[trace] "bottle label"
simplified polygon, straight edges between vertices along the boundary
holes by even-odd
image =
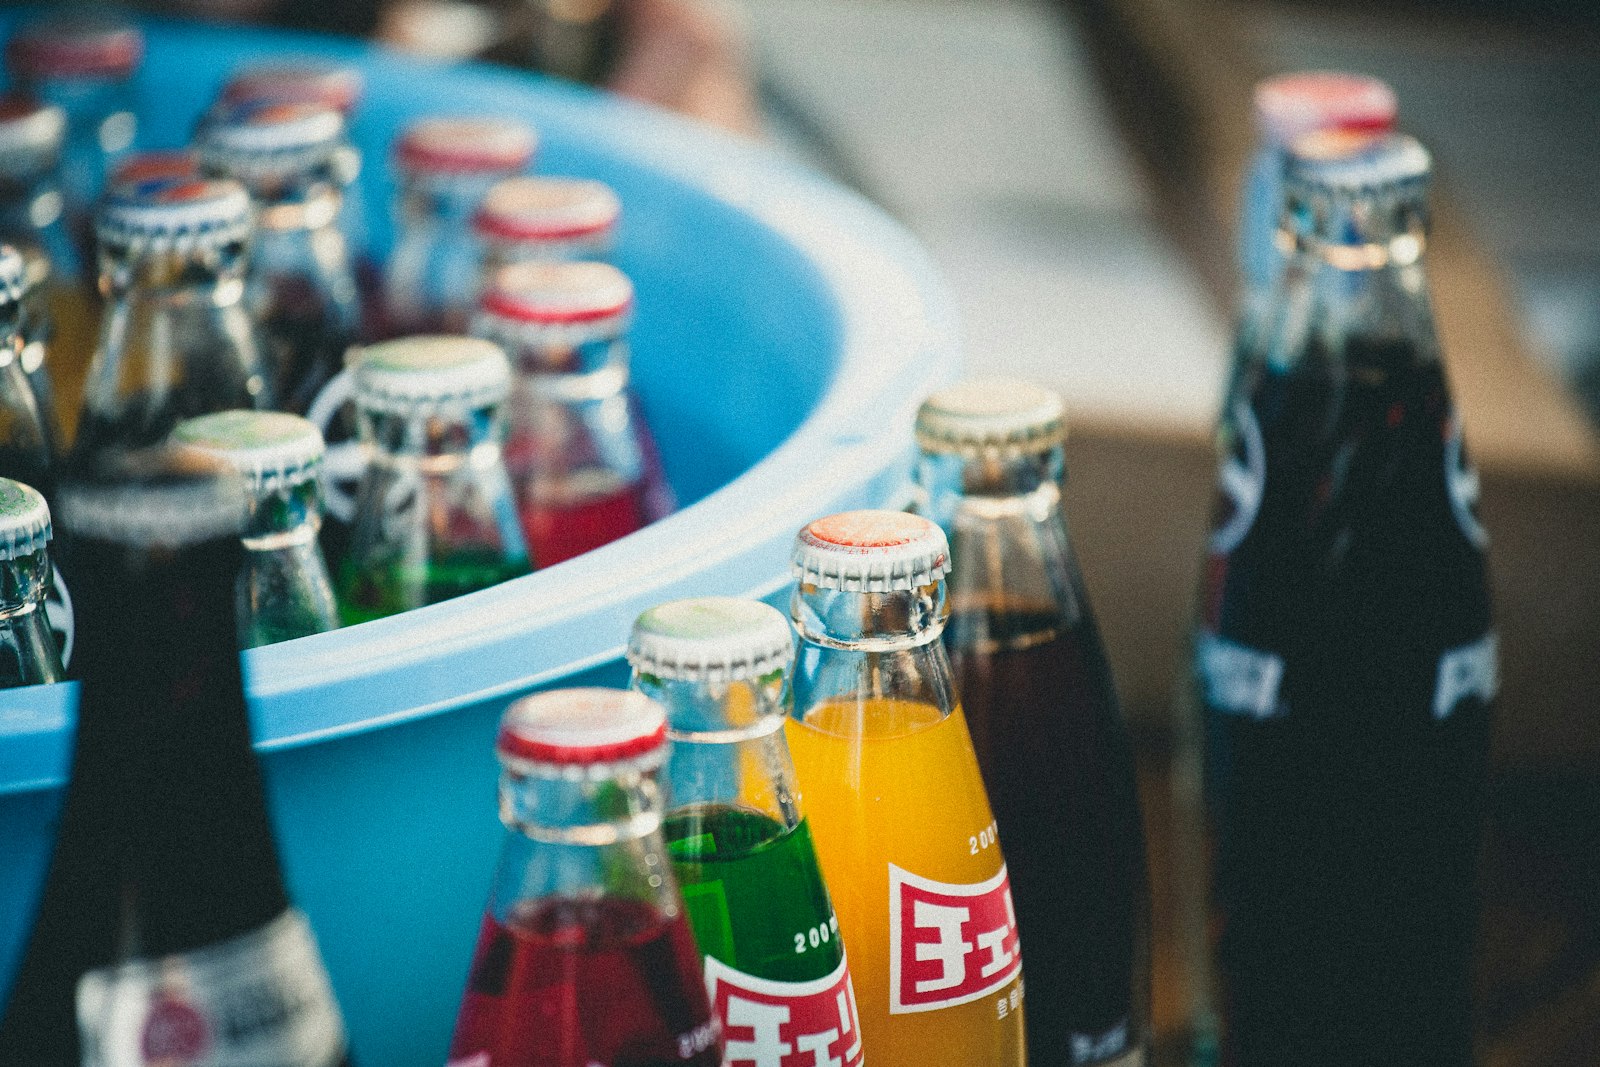
[[[805,982],[780,982],[749,976],[708,955],[704,961],[705,979],[714,1014],[721,1021],[724,1040],[723,1067],[861,1067],[864,1060],[855,993],[845,958],[829,976]]]
[[[1263,436],[1250,401],[1240,398],[1232,405],[1233,449],[1222,461],[1218,474],[1218,489],[1228,505],[1228,511],[1209,538],[1210,553],[1226,557],[1244,540],[1258,516],[1265,494],[1267,457]]]
[[[1197,641],[1197,667],[1208,706],[1220,712],[1250,717],[1259,720],[1281,716],[1286,710],[1278,697],[1286,665],[1280,656],[1236,643],[1213,633],[1202,632]]]
[[[1440,657],[1432,709],[1435,720],[1443,720],[1451,715],[1462,700],[1475,695],[1486,703],[1493,700],[1498,691],[1498,636],[1492,630],[1477,641],[1447,651]]]
[[[52,585],[46,596],[45,610],[48,623],[58,642],[63,667],[69,666],[74,646],[75,626],[72,599],[59,566],[52,566]]]
[[[1129,1023],[1125,1019],[1113,1027],[1098,1033],[1072,1032],[1069,1039],[1071,1063],[1075,1065],[1104,1064],[1128,1050],[1129,1044]],[[1116,1067],[1136,1067],[1144,1062],[1142,1055],[1134,1055]]]
[[[966,885],[948,884],[926,879],[890,864],[890,1014],[928,1011],[963,1004],[987,996],[1020,976],[1022,968],[1019,937],[1006,868],[984,882]]]
[[[1463,535],[1480,551],[1486,550],[1489,542],[1488,534],[1478,518],[1477,507],[1480,495],[1480,479],[1477,471],[1465,452],[1460,416],[1451,416],[1444,448],[1446,485],[1453,515]]]
[[[342,1059],[345,1049],[344,1029],[323,963],[305,915],[293,909],[255,932],[184,955],[131,962],[88,973],[79,981],[77,1003],[86,1067],[259,1067],[265,1063],[330,1067]]]

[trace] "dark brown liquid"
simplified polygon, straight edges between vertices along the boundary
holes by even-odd
[[[958,603],[946,639],[1006,856],[1023,948],[1029,1056],[1037,1064],[1066,1064],[1110,1059],[1143,1041],[1148,1001],[1149,912],[1145,847],[1131,748],[1097,630],[1087,616],[1070,626],[1055,609],[1019,605],[966,607]]]

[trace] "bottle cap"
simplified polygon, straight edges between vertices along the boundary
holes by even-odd
[[[108,184],[138,183],[161,179],[192,179],[200,177],[198,156],[192,149],[185,148],[137,152],[122,158],[115,167]]]
[[[947,538],[938,525],[920,516],[888,510],[861,510],[835,514],[809,523],[797,536],[792,555],[792,569],[799,582],[852,592],[882,592],[913,589],[939,580],[950,570]]]
[[[175,444],[215,456],[245,477],[254,495],[292,488],[318,477],[326,447],[321,433],[312,422],[296,415],[274,411],[230,410],[188,419],[177,425],[172,436]]]
[[[57,106],[45,104],[21,93],[9,92],[0,96],[0,173],[11,178],[40,173],[52,167],[62,148],[66,125],[65,111]]]
[[[310,57],[249,65],[236,71],[224,87],[220,98],[228,104],[250,100],[320,104],[338,111],[347,118],[360,102],[365,86],[361,71],[354,66],[324,63]]]
[[[29,277],[28,261],[22,252],[8,244],[0,244],[0,306],[17,302],[34,281]]]
[[[583,179],[522,176],[501,180],[488,191],[474,215],[473,226],[478,236],[495,241],[561,248],[569,246],[586,247],[607,243],[621,214],[621,203],[614,191],[602,182]]]
[[[243,180],[286,179],[326,164],[343,143],[344,121],[341,113],[320,103],[250,100],[228,105],[206,119],[197,132],[196,145],[202,167]]]
[[[488,340],[459,336],[418,336],[383,342],[359,349],[354,372],[354,400],[360,408],[384,413],[406,415],[473,409],[502,402],[510,391],[511,367],[501,347]]]
[[[659,762],[664,753],[666,737],[666,715],[660,704],[638,692],[598,688],[576,688],[543,692],[516,700],[503,715],[496,743],[497,753],[502,759],[563,766],[606,764],[655,757],[653,762]]]
[[[1431,156],[1414,137],[1402,134],[1389,134],[1372,137],[1330,131],[1311,134],[1299,139],[1291,146],[1285,183],[1289,195],[1301,197],[1321,195],[1348,199],[1391,194],[1410,187],[1425,187],[1431,172]]]
[[[11,560],[40,551],[48,544],[52,536],[51,519],[48,506],[42,494],[30,486],[7,478],[0,478],[0,560]]]
[[[182,251],[198,247],[214,247],[248,238],[251,228],[251,203],[244,187],[231,179],[159,178],[114,185],[103,197],[97,220],[97,236],[104,244],[136,246],[141,249]]]
[[[1260,137],[1274,145],[1286,147],[1299,137],[1322,130],[1335,129],[1380,133],[1392,130],[1397,117],[1398,103],[1395,93],[1384,81],[1370,76],[1335,71],[1305,71],[1276,76],[1257,83],[1253,94],[1255,118]]]
[[[63,13],[44,17],[25,26],[7,43],[7,59],[14,72],[24,78],[119,78],[129,76],[139,64],[144,54],[144,38],[137,26],[107,15]]]
[[[697,682],[730,682],[757,678],[788,667],[793,658],[793,637],[787,617],[765,602],[727,597],[705,597],[679,600],[659,605],[642,613],[634,622],[626,659],[638,672],[674,680]]]
[[[970,455],[988,452],[1021,453],[1046,451],[1059,445],[1065,437],[1064,405],[1058,394],[1028,382],[1005,379],[973,379],[935,392],[920,406],[916,421],[917,444],[930,453]]]
[[[491,117],[434,117],[418,120],[405,129],[396,146],[396,159],[401,167],[419,174],[454,176],[475,176],[520,171],[531,162],[537,147],[537,135],[531,127],[513,120]]]
[[[180,548],[228,536],[238,536],[244,528],[249,500],[243,480],[217,458],[176,449],[159,448],[119,456],[104,462],[90,477],[64,482],[58,494],[58,521],[69,535],[122,544],[138,548]]]
[[[496,338],[511,347],[562,344],[573,345],[620,336],[626,330],[633,303],[633,285],[626,275],[612,265],[596,262],[529,262],[501,266],[490,278],[475,321],[475,331]]]

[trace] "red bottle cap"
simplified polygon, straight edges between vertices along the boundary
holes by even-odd
[[[531,162],[537,147],[537,135],[531,127],[513,120],[490,117],[455,118],[433,117],[417,121],[406,129],[396,145],[396,160],[402,167],[417,173],[445,175],[483,175],[501,172],[509,174],[524,168]]]
[[[249,65],[234,73],[222,91],[222,102],[231,104],[252,100],[265,100],[283,103],[316,103],[338,111],[347,117],[359,104],[365,88],[361,73],[356,67],[334,64],[323,64],[311,59]]]
[[[1382,80],[1365,75],[1327,71],[1309,71],[1283,75],[1258,82],[1254,91],[1254,110],[1260,136],[1274,144],[1284,146],[1307,134],[1322,130],[1335,129],[1381,133],[1394,129],[1399,104],[1393,90]]]
[[[62,14],[41,19],[24,27],[7,45],[7,58],[14,72],[26,79],[48,78],[125,77],[131,74],[144,57],[144,34],[136,27],[123,21],[102,16]]]
[[[503,180],[490,189],[477,210],[473,222],[475,231],[485,239],[532,244],[562,244],[598,241],[609,236],[621,214],[621,202],[610,187],[599,181],[567,178],[523,176]]]
[[[190,149],[172,149],[141,152],[125,157],[114,169],[110,184],[137,183],[159,180],[190,179],[199,177],[199,165],[197,153]]]
[[[514,702],[502,718],[496,746],[500,758],[565,766],[603,764],[636,759],[661,752],[666,742],[666,717],[662,706],[639,692],[598,688],[576,688],[539,693]]]
[[[800,582],[827,588],[858,592],[881,592],[913,589],[940,580],[949,570],[948,540],[939,526],[922,516],[887,510],[861,510],[835,514],[809,523],[797,536],[792,555],[792,569]]]
[[[624,318],[633,305],[633,287],[627,276],[612,265],[594,262],[528,262],[508,265],[495,271],[480,306],[486,315],[513,323],[546,326],[581,324],[596,325]]]

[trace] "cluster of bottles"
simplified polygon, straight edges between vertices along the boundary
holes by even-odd
[[[53,498],[60,471],[91,472],[112,454],[175,438],[224,457],[249,478],[256,494],[239,605],[247,645],[283,640],[430,604],[565,560],[641,528],[674,506],[629,382],[628,330],[634,299],[631,281],[609,261],[622,206],[599,181],[528,175],[538,138],[524,123],[490,117],[420,119],[400,133],[394,155],[401,182],[398,238],[384,276],[367,255],[360,158],[349,135],[363,93],[359,72],[338,66],[278,64],[241,69],[198,121],[188,148],[137,153],[135,90],[144,44],[137,27],[96,16],[56,15],[23,26],[6,49],[14,91],[0,99],[0,242],[0,307],[0,472]],[[57,394],[74,418],[57,421]]]

